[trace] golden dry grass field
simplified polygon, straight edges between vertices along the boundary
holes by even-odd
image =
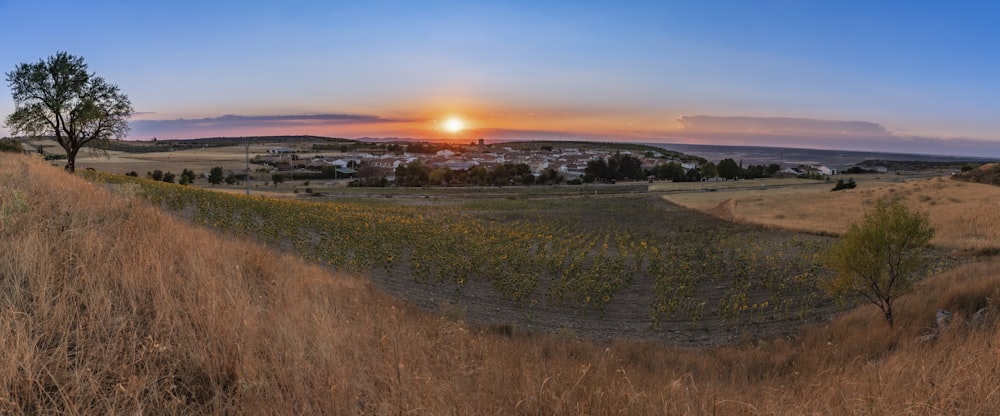
[[[829,234],[843,234],[849,224],[860,220],[867,209],[879,198],[900,198],[909,206],[928,213],[931,225],[938,231],[931,243],[938,246],[973,252],[988,252],[1000,249],[1000,205],[1000,187],[957,181],[948,176],[917,178],[886,175],[880,177],[862,175],[856,177],[858,188],[832,192],[833,183],[799,179],[793,179],[770,182],[766,180],[741,181],[712,185],[714,192],[670,192],[663,197],[670,202],[732,221],[800,231]],[[672,184],[664,184],[655,190],[667,191]],[[798,185],[786,186],[788,181],[798,181]]]
[[[123,174],[133,170],[143,177],[146,172],[156,169],[166,172],[180,173],[183,169],[190,169],[199,174],[209,172],[214,166],[221,166],[225,169],[241,172],[246,168],[246,160],[247,148],[241,145],[230,146],[195,148],[143,153],[137,153],[118,151],[108,151],[105,155],[86,149],[82,149],[77,159],[77,169],[91,168],[102,171]],[[295,148],[298,143],[291,145],[277,141],[273,143],[252,143],[249,149],[249,157],[266,154],[268,150],[278,147],[286,147]],[[39,145],[45,146],[46,153],[65,154],[54,140],[44,139],[30,141],[24,146],[28,149],[33,149]],[[301,158],[310,158],[315,154],[309,152],[309,146],[298,149]],[[64,160],[55,160],[50,163],[60,166],[64,164]],[[251,165],[252,170],[258,166]]]
[[[911,295],[900,300],[896,329],[889,330],[875,308],[863,307],[790,336],[721,347],[687,349],[625,340],[601,343],[557,335],[532,335],[473,326],[460,319],[430,315],[376,291],[364,276],[343,276],[289,255],[188,224],[136,197],[115,193],[30,157],[0,155],[0,351],[0,414],[495,414],[528,415],[788,415],[819,414],[994,415],[1000,413],[1000,335],[993,320],[979,327],[965,324],[972,312],[985,305],[995,318],[1000,287],[1000,261],[993,258],[959,267],[924,280]],[[955,321],[932,342],[917,339],[932,327],[937,308],[955,311]],[[905,185],[917,198],[940,184],[933,180]],[[996,221],[982,225],[995,230],[1000,226]]]

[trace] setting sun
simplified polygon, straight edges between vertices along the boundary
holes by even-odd
[[[452,117],[445,121],[443,126],[445,130],[452,133],[456,133],[462,131],[465,127],[464,121],[458,118]]]

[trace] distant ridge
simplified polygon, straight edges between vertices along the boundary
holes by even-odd
[[[776,163],[785,167],[803,165],[823,165],[833,168],[842,169],[871,160],[905,162],[938,162],[957,165],[968,163],[996,162],[997,158],[971,157],[862,151],[750,146],[654,143],[644,143],[649,145],[704,157],[714,162],[729,158],[749,164],[766,164]]]
[[[235,144],[273,142],[299,142],[308,141],[313,142],[317,141],[342,142],[358,142],[358,140],[320,136],[304,135],[289,135],[285,136],[234,136],[212,137],[189,139],[160,139],[137,141],[128,141],[126,142],[159,143],[176,143],[217,145],[224,144]]]

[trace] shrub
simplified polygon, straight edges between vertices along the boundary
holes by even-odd
[[[829,282],[828,291],[837,296],[861,296],[880,308],[891,329],[894,322],[893,304],[895,300],[909,289],[918,277],[918,272],[925,263],[924,248],[936,231],[930,226],[927,214],[911,210],[898,200],[880,200],[875,202],[875,207],[867,213],[861,223],[852,224],[839,242],[832,247],[825,260],[826,265],[837,273]]]
[[[832,191],[837,191],[847,189],[854,189],[857,185],[854,179],[850,178],[846,183],[843,179],[838,179]]]
[[[4,138],[0,140],[0,152],[23,153],[24,150],[22,144],[18,141],[14,139],[10,138]]]

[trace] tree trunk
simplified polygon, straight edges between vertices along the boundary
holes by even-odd
[[[68,172],[73,173],[75,172],[75,160],[79,149],[78,148],[67,151],[67,162],[65,168]]]

